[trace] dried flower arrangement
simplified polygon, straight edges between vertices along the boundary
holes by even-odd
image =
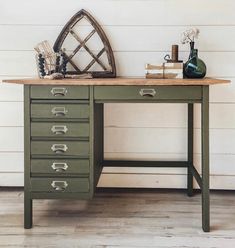
[[[199,35],[200,32],[198,28],[193,28],[189,29],[185,31],[182,33],[181,42],[183,44],[192,43],[190,42],[195,42],[195,39],[197,39]]]

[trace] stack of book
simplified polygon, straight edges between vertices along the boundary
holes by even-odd
[[[156,65],[146,64],[145,71],[146,78],[159,79],[170,79],[183,78],[183,63],[176,63],[166,62],[168,63],[164,63],[161,65]]]

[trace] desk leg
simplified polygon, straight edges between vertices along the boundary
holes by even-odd
[[[24,89],[24,229],[28,229],[32,227],[32,200],[30,194],[31,189],[30,182],[30,175],[31,171],[30,164],[30,135],[31,131],[30,130],[30,86],[25,84]]]
[[[194,130],[193,124],[194,120],[193,118],[194,106],[191,102],[189,105],[188,103],[188,161],[187,178],[187,192],[188,196],[193,196],[193,178],[192,169],[191,169],[193,165],[193,142],[194,144],[193,137],[193,128]]]
[[[29,193],[26,193],[25,191],[24,196],[24,227],[25,229],[29,229],[32,228],[32,199],[30,199]]]
[[[210,231],[210,210],[209,189],[209,86],[202,86],[202,95],[201,116],[201,132],[202,154],[202,227],[205,233]]]

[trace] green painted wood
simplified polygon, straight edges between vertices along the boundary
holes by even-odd
[[[74,105],[81,104],[89,104],[89,100],[63,100],[53,99],[55,100],[47,99],[42,100],[40,99],[31,99],[31,103],[36,104],[76,104]]]
[[[200,188],[202,189],[202,178],[196,169],[194,165],[188,168],[190,169],[193,176],[196,180]]]
[[[31,159],[85,159],[85,160],[90,158],[90,155],[89,154],[83,155],[75,155],[77,156],[71,155],[65,155],[61,154],[60,156],[48,155],[32,155],[31,153]]]
[[[96,187],[98,183],[101,173],[102,173],[104,156],[104,127],[103,129],[104,123],[104,108],[103,104],[95,104],[94,107],[94,166],[95,164],[94,171],[94,187]]]
[[[210,192],[209,185],[209,86],[203,86],[202,89],[202,95],[203,95],[201,111],[201,126],[202,154],[202,227],[205,232],[209,232],[210,230],[210,203],[209,190]]]
[[[188,167],[188,162],[186,161],[140,161],[122,160],[105,160],[101,163],[106,167]]]
[[[89,160],[79,159],[32,159],[31,162],[31,173],[35,176],[37,176],[37,174],[49,174],[52,176],[64,176],[76,174],[89,174],[90,168],[89,164]]]
[[[47,86],[36,85],[38,86],[32,86],[31,89],[31,98],[34,99],[62,99],[60,100],[67,99],[89,99],[89,87],[87,86],[63,86],[59,85]]]
[[[188,167],[188,194],[191,195],[193,190],[192,177],[194,176],[202,189],[202,223],[204,231],[209,231],[210,227],[209,222],[209,106],[209,86],[203,86],[88,86],[65,86],[70,88],[65,93],[60,91],[54,97],[51,92],[52,86],[25,86],[25,228],[31,228],[32,224],[32,199],[92,199],[96,186],[102,170],[103,166],[138,167]],[[104,161],[103,154],[103,102],[156,102],[189,103],[188,108],[188,161]],[[202,179],[193,165],[193,103],[202,102]],[[69,162],[69,165],[64,172],[55,172],[51,165],[57,161]],[[54,136],[51,132],[51,125],[67,125],[68,131],[64,134],[58,134]],[[68,150],[57,154],[50,149],[55,144],[65,144]],[[53,107],[64,107],[67,114],[56,117],[52,112]],[[144,97],[139,93],[144,89]],[[30,108],[30,91],[32,95]],[[32,160],[30,165],[30,156]],[[51,185],[55,180],[55,184]],[[30,126],[30,119],[32,122]]]
[[[145,86],[94,86],[94,94],[95,100],[140,100],[144,101],[159,100],[188,100],[186,99],[195,100],[200,100],[202,96],[201,93],[201,86]],[[143,96],[143,90],[146,90],[144,96]],[[146,94],[149,92],[147,90],[149,90],[150,94]],[[154,95],[151,96],[152,92]]]
[[[34,155],[50,155],[56,158],[56,157],[65,156],[84,156],[89,155],[89,142],[87,141],[66,141],[62,140],[64,141],[32,141],[31,144],[31,154]],[[66,151],[59,151],[58,147],[64,149],[62,148],[67,148]],[[58,153],[52,150],[53,146],[57,149]]]
[[[31,188],[32,192],[54,192],[63,194],[64,193],[69,192],[73,193],[80,192],[89,192],[89,179],[87,178],[66,178],[68,177],[63,178],[59,178],[53,177],[55,178],[31,178]]]
[[[191,168],[193,165],[193,151],[194,137],[193,133],[194,129],[194,105],[192,104],[188,104],[188,160],[187,179],[187,192],[188,196],[193,196],[193,176]]]
[[[132,99],[133,100],[124,99],[120,100],[116,99],[98,99],[100,100],[95,100],[95,103],[183,103],[181,104],[188,103],[186,104],[193,103],[201,103],[201,100],[199,99],[192,99],[194,100],[186,99],[180,99],[176,100],[172,99],[167,100],[165,99],[148,99],[144,100]]]
[[[30,86],[26,85],[24,87],[24,173],[24,224],[24,229],[28,229],[32,227],[32,202],[33,204],[30,194]]]
[[[94,138],[95,127],[94,122],[95,124],[94,113],[94,87],[92,86],[90,86],[89,104],[90,110],[90,117],[89,115],[90,123],[90,158],[89,156],[90,162],[90,173],[89,177],[90,181],[90,190],[89,194],[91,199],[94,195],[95,190],[94,181],[95,166],[96,166],[94,162],[94,154],[95,150],[94,148],[95,136]]]
[[[88,119],[89,117],[89,105],[87,104],[31,104],[31,118],[43,118],[60,119],[64,119],[75,118],[79,119],[80,118],[84,118]],[[54,111],[59,111],[58,115],[52,112]],[[65,111],[65,114],[62,113]]]
[[[64,118],[58,119],[44,118],[40,119],[36,118],[31,118],[31,122],[33,123],[34,122],[40,123],[49,122],[54,122],[59,124],[60,123],[66,122],[67,123],[89,123],[89,119],[88,118],[82,119],[62,119]]]
[[[33,222],[33,201],[30,194],[30,190],[28,189],[24,191],[24,227],[25,229],[29,229],[32,228]]]
[[[89,137],[89,123],[78,123],[59,122],[61,123],[55,122],[44,122],[46,123],[38,122],[32,122],[31,125],[31,136],[33,137],[37,137],[42,138],[46,137],[55,138],[53,137],[59,138],[63,138],[61,139],[68,138]]]

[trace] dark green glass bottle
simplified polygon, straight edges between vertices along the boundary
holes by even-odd
[[[205,77],[207,68],[206,67],[205,63],[199,58],[198,57],[198,50],[194,48],[194,42],[191,42],[190,45],[191,50],[190,53],[188,61],[184,64],[184,76],[187,78],[201,78]]]

